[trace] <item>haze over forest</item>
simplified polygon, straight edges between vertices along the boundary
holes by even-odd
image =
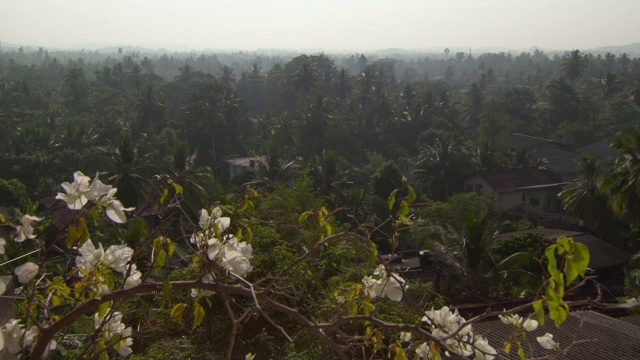
[[[0,43],[55,48],[78,48],[93,49],[111,46],[141,46],[155,49],[162,48],[181,51],[214,49],[223,50],[292,49],[307,51],[361,51],[393,48],[422,51],[442,51],[446,46],[454,51],[472,49],[479,53],[488,51],[527,50],[537,47],[546,51],[580,49],[584,50],[638,43],[637,16],[640,11],[640,2],[633,0],[616,0],[605,2],[595,0],[575,1],[507,1],[503,0],[481,1],[371,1],[355,0],[346,2],[328,1],[244,1],[240,2],[218,1],[129,1],[117,0],[106,2],[72,0],[63,2],[26,0],[22,1],[4,1],[0,3]]]

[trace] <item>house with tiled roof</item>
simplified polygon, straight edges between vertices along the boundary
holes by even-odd
[[[551,195],[536,199],[526,198],[525,193],[526,189],[536,192],[540,190],[534,187],[546,186],[552,188],[561,184],[557,175],[552,172],[540,169],[526,168],[520,168],[518,169],[505,169],[487,170],[479,172],[465,180],[464,185],[465,192],[474,192],[479,193],[488,192],[494,194],[496,199],[496,206],[507,211],[512,211],[524,207],[525,200],[531,201],[532,207],[537,207],[544,206],[549,202],[549,206],[557,206],[556,202],[550,203],[550,201],[558,197],[556,192],[555,197]]]
[[[556,173],[561,175],[564,181],[572,181],[578,172],[578,165],[577,160],[581,154],[589,154],[594,156],[600,161],[615,159],[619,153],[616,150],[610,147],[610,143],[606,140],[602,140],[592,144],[578,148],[574,148],[560,142],[517,133],[510,135],[509,139],[512,147],[517,148],[523,147],[531,149],[537,157],[546,161],[548,169]]]

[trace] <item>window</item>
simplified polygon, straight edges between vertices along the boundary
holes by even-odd
[[[465,187],[465,192],[473,192],[473,185],[469,184],[466,184]]]
[[[475,184],[475,192],[479,194],[482,192],[482,188],[484,187],[480,184]]]
[[[531,196],[529,199],[529,204],[535,207],[541,206],[540,205],[540,203],[539,198]]]

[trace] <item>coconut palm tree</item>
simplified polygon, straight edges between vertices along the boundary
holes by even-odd
[[[493,253],[498,244],[495,217],[487,210],[483,210],[478,213],[466,213],[463,221],[444,227],[434,227],[428,244],[435,253],[438,260],[444,268],[441,287],[445,292],[459,296],[487,296],[491,297],[500,296],[492,291],[500,286],[510,274],[510,281],[515,280],[514,283],[531,283],[527,281],[517,281],[517,276],[524,276],[529,277],[527,272],[523,270],[533,260],[529,254],[523,253],[515,253],[500,262],[496,263]]]
[[[633,223],[640,223],[640,127],[619,132],[614,138],[612,147],[618,151],[619,155],[615,162],[613,171],[610,175],[605,184],[605,189],[609,190],[610,196],[609,204],[616,215],[625,217]]]
[[[590,229],[597,231],[609,217],[610,213],[607,203],[607,196],[602,188],[605,172],[604,168],[593,155],[583,154],[577,159],[579,167],[578,176],[573,182],[569,183],[559,195],[562,200],[564,210],[575,218],[584,220]]]
[[[337,78],[334,81],[334,85],[338,98],[342,102],[344,102],[348,95],[351,90],[351,78],[348,74],[346,69],[342,68],[338,74]]]
[[[600,80],[601,84],[601,91],[603,100],[610,100],[618,93],[622,90],[622,81],[617,74],[609,72]]]
[[[235,75],[233,71],[233,69],[226,65],[225,65],[220,69],[222,70],[218,73],[220,82],[227,86],[233,87],[235,85],[236,81]]]
[[[587,68],[587,61],[584,55],[581,51],[576,49],[568,53],[563,56],[563,61],[561,67],[565,75],[570,82],[575,85],[577,81],[581,78],[584,72]]]
[[[292,82],[297,91],[302,91],[303,97],[306,99],[316,85],[318,77],[316,70],[310,63],[304,62],[299,68],[292,76]]]

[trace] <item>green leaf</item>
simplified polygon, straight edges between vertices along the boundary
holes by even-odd
[[[575,243],[574,253],[567,261],[579,275],[584,276],[586,270],[588,266],[590,259],[590,254],[588,248],[583,244],[579,243]],[[567,282],[568,284],[572,282],[574,278],[570,279],[567,273]]]
[[[363,301],[362,306],[364,315],[369,316],[373,310],[374,308],[373,304],[367,301]]]
[[[251,229],[252,228],[247,227],[246,230],[246,237],[245,242],[250,245],[253,237],[253,233]]]
[[[555,252],[556,254],[556,249],[559,249],[559,245],[555,244],[547,247],[545,251],[545,256],[548,262],[547,269],[549,273],[553,279],[559,282],[561,277],[561,273],[557,270],[557,262]]]
[[[394,190],[393,190],[388,199],[388,208],[390,211],[393,207],[395,203],[395,199],[397,191],[399,191],[396,189]]]
[[[517,352],[520,358],[520,359],[525,360],[526,358],[523,347],[522,347],[520,343],[518,345],[518,352]]]
[[[403,348],[399,345],[396,344],[395,347],[395,355],[394,360],[408,360]]]
[[[156,255],[154,261],[154,268],[155,270],[159,270],[165,264],[167,256],[166,252],[162,249],[156,253]]]
[[[507,354],[510,352],[512,344],[510,343],[512,342],[505,342],[503,347],[503,351]]]
[[[183,186],[175,182],[172,183],[172,184],[177,194],[184,195],[183,192]]]
[[[561,325],[561,324],[565,322],[568,312],[567,306],[565,302],[561,302],[560,304],[553,304],[549,303],[549,308],[550,318],[553,319],[557,327]]]
[[[169,194],[169,192],[167,188],[165,188],[162,195],[159,200],[162,205],[168,196]]]
[[[168,246],[168,252],[169,258],[173,254],[175,250],[175,246],[171,240],[167,238],[166,239]]]
[[[372,267],[376,264],[377,260],[378,253],[376,245],[372,242],[371,241],[372,250],[369,257],[368,266],[371,267]]]
[[[350,316],[356,316],[358,313],[358,307],[355,301],[352,301],[349,305],[347,315]]]
[[[398,217],[400,218],[404,218],[408,215],[409,211],[409,209],[408,205],[406,201],[402,200],[400,204],[400,207],[398,211]]]
[[[204,308],[197,302],[194,302],[194,307],[193,311],[194,319],[193,329],[200,325],[200,324],[204,318],[205,314]]]
[[[543,301],[544,300],[540,299],[533,303],[533,308],[535,312],[536,318],[539,324],[542,326],[544,325],[544,321],[545,317],[544,316]]]
[[[171,296],[172,290],[172,285],[169,281],[165,281],[164,283],[163,281],[163,294],[161,302],[161,308],[164,308],[165,304],[169,302]]]
[[[186,307],[186,303],[178,303],[172,308],[171,313],[171,317],[173,320],[180,321],[182,320],[183,314]]]
[[[312,212],[309,210],[304,212],[299,216],[298,223],[300,225],[310,216]]]
[[[99,305],[98,308],[97,314],[99,319],[105,318],[104,317],[109,309],[110,305],[108,302],[106,302]]]
[[[410,186],[407,187],[408,191],[408,198],[407,200],[408,204],[412,204],[416,199],[416,195],[414,189]]]

